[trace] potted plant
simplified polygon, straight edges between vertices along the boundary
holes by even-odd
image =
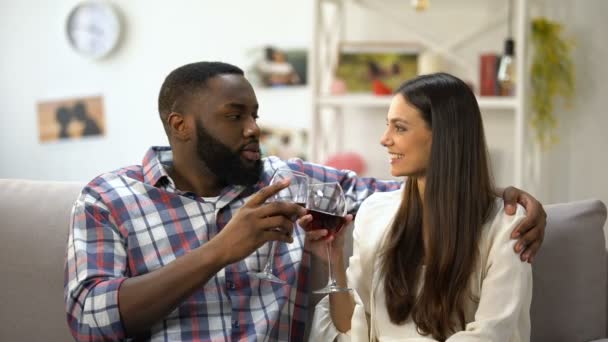
[[[532,19],[531,38],[532,47],[531,80],[531,106],[532,112],[531,123],[535,130],[538,143],[544,148],[550,147],[558,141],[554,131],[557,125],[557,120],[553,114],[556,96],[565,101],[566,105],[570,107],[574,92],[574,66],[571,56],[573,42],[563,37],[561,24],[542,17]]]

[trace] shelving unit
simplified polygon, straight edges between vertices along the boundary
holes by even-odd
[[[317,105],[322,106],[363,107],[371,107],[388,108],[392,97],[390,96],[379,96],[368,94],[352,94],[348,95],[327,95],[316,98]],[[514,97],[488,96],[485,96],[476,98],[481,109],[514,109],[517,105],[517,99]]]
[[[367,11],[373,11],[403,28],[425,48],[439,54],[449,61],[470,71],[478,69],[478,60],[471,61],[464,58],[457,53],[455,48],[473,41],[491,28],[504,24],[507,20],[507,8],[501,11],[496,11],[497,15],[480,23],[473,23],[470,27],[454,28],[463,31],[461,35],[449,42],[438,42],[425,32],[424,28],[417,28],[400,19],[398,11],[391,8],[391,2],[372,0],[315,0],[313,45],[310,55],[310,79],[312,87],[313,114],[311,136],[311,156],[314,161],[321,162],[333,153],[344,150],[344,126],[345,112],[354,109],[389,109],[391,96],[376,96],[372,94],[357,94],[331,95],[329,91],[333,76],[337,66],[340,43],[345,40],[346,6],[359,6]],[[522,186],[523,165],[525,140],[525,82],[516,82],[515,96],[507,97],[478,97],[478,102],[482,112],[499,110],[514,116],[513,156],[513,185]],[[525,0],[513,0],[513,22],[517,68],[516,73],[516,80],[526,80],[525,70],[528,11]],[[435,10],[432,6],[428,11]]]

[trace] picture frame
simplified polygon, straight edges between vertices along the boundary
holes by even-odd
[[[341,82],[340,89],[347,93],[373,93],[379,95],[389,95],[403,82],[418,75],[418,56],[423,50],[422,45],[415,43],[363,42],[344,42],[339,46],[338,64],[334,74],[334,82]]]
[[[37,110],[39,133],[39,141],[43,143],[64,140],[74,140],[91,137],[102,136],[106,134],[105,116],[102,96],[87,96],[83,97],[79,97],[60,99],[42,100],[37,103]]]
[[[284,87],[303,86],[307,84],[308,72],[308,50],[301,48],[291,48],[277,47],[273,45],[266,45],[249,50],[250,66],[248,69],[248,77],[257,86],[268,88]]]
[[[306,129],[280,127],[266,126],[260,126],[260,146],[263,157],[276,156],[284,160],[292,158],[298,158],[304,160],[308,160],[308,133]]]

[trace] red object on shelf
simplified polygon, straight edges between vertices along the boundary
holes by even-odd
[[[493,53],[486,54],[482,54],[480,58],[480,96],[493,96],[497,95],[497,75],[498,59],[498,55]]]
[[[378,80],[372,80],[372,85],[373,93],[377,95],[390,95],[392,94],[392,90],[382,82]]]

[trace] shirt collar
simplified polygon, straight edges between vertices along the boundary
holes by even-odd
[[[174,182],[169,175],[166,168],[172,166],[173,162],[173,154],[170,146],[152,146],[146,153],[142,162],[144,182],[152,185],[156,187],[164,186],[168,186],[175,191],[177,190]],[[226,204],[238,197],[247,197],[253,194],[269,183],[271,175],[265,167],[259,183],[248,187],[237,185],[228,186],[221,191],[220,195],[219,204]]]
[[[146,153],[142,162],[144,181],[156,187],[159,186],[165,182],[173,183],[166,170],[166,167],[173,165],[173,157],[171,149],[169,146],[152,146]]]

